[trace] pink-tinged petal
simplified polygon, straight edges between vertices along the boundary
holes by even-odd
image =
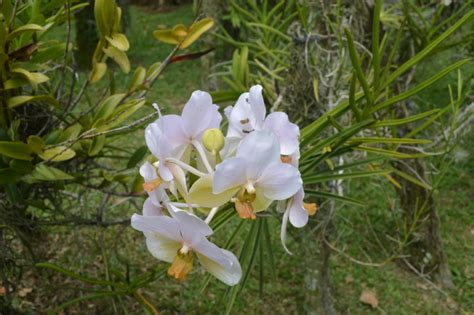
[[[182,146],[188,143],[189,139],[185,131],[184,127],[184,123],[182,117],[175,115],[165,115],[158,119],[157,123],[162,132],[163,136],[168,140],[171,145],[173,149],[177,147]]]
[[[143,206],[143,214],[145,217],[148,216],[159,216],[163,215],[162,210],[161,211],[162,206],[160,204],[156,204],[153,200],[152,197],[150,197],[146,199]]]
[[[246,159],[236,157],[232,157],[225,160],[221,163],[217,165],[216,170],[213,175],[213,193],[218,194],[231,188],[242,185],[246,182]]]
[[[252,110],[251,106],[248,101],[249,93],[243,93],[239,98],[234,107],[230,115],[229,128],[232,128],[234,136],[237,136],[237,133],[241,138],[248,134],[255,130],[256,121],[255,114]]]
[[[165,238],[156,233],[151,232],[147,232],[146,240],[146,244],[149,251],[154,257],[160,260],[171,263],[176,255],[178,251],[181,247],[181,243],[176,241]]]
[[[229,251],[220,248],[203,237],[193,248],[196,253],[201,264],[207,271],[226,284],[230,286],[236,285],[240,281],[242,274],[241,266],[236,256]]]
[[[178,221],[170,217],[164,216],[145,216],[134,214],[131,219],[131,226],[135,229],[142,232],[147,233],[152,232],[157,234],[162,237],[179,242],[181,242],[182,238],[179,229],[180,225],[179,225]]]
[[[192,246],[196,239],[207,236],[212,235],[213,231],[203,220],[193,214],[186,211],[180,209],[168,203],[167,207],[171,215],[179,224],[179,229],[184,241],[188,246]]]
[[[278,137],[280,145],[280,154],[285,155],[291,155],[298,149],[299,145],[299,127],[289,121],[287,114],[282,112],[274,112],[269,115],[266,119],[264,123],[264,129],[270,130]]]
[[[261,85],[255,85],[250,88],[249,95],[249,102],[254,113],[256,126],[257,128],[255,129],[260,129],[263,127],[264,119],[265,121],[266,110],[263,97],[262,92],[263,89]]]
[[[149,162],[147,161],[140,167],[139,172],[142,177],[143,177],[145,183],[146,182],[150,182],[154,180],[158,177],[156,172],[156,168]]]
[[[289,217],[290,222],[294,227],[298,228],[302,228],[307,224],[308,220],[308,214],[304,206],[303,200],[304,198],[304,192],[302,188],[293,196],[288,205]]]
[[[217,111],[216,106],[213,105],[211,97],[209,93],[201,91],[194,91],[189,100],[184,107],[182,113],[182,118],[183,126],[184,130],[189,138],[197,139],[202,132],[207,129],[215,117]]]
[[[275,163],[265,169],[261,177],[257,181],[256,186],[262,189],[265,196],[266,197],[273,200],[282,200],[287,199],[294,195],[302,186],[302,182],[299,171],[291,165],[284,163]]]
[[[253,132],[243,139],[237,151],[236,156],[245,159],[247,163],[246,173],[248,179],[257,180],[266,168],[272,165],[280,162],[280,148],[278,140],[274,134],[270,131],[264,130]]]

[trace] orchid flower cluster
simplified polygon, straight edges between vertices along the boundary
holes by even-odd
[[[298,169],[299,149],[299,127],[289,121],[288,116],[282,112],[273,112],[267,116],[261,86],[257,85],[241,95],[235,105],[227,107],[224,111],[228,122],[226,137],[220,129],[222,117],[208,92],[195,91],[184,107],[181,115],[163,115],[145,129],[145,139],[149,149],[155,158],[153,163],[147,162],[139,168],[148,196],[143,206],[143,215],[133,214],[131,221],[132,227],[144,233],[148,250],[157,259],[171,263],[167,273],[179,280],[184,280],[192,269],[194,256],[198,259],[202,267],[224,283],[231,286],[239,282],[242,272],[239,261],[233,253],[217,246],[207,239],[213,232],[209,225],[221,206],[232,202],[240,218],[254,220],[259,212],[267,210],[274,201],[278,202],[278,209],[284,209],[281,237],[284,248],[289,252],[285,245],[287,221],[299,229],[307,224],[308,216],[316,212],[316,204],[304,204],[303,183]]]

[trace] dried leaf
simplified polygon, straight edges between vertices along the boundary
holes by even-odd
[[[21,297],[27,297],[25,296],[32,292],[33,289],[31,288],[24,288],[20,290],[18,294]]]
[[[373,290],[369,289],[364,289],[359,299],[362,303],[369,305],[373,308],[378,308],[378,306],[379,302],[376,294]]]
[[[5,295],[6,291],[5,287],[0,287],[0,296]]]

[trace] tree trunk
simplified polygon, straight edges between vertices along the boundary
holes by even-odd
[[[89,5],[81,10],[75,15],[76,23],[76,44],[77,48],[74,55],[78,69],[85,71],[91,69],[92,61],[92,57],[98,41],[99,39],[95,22],[94,13],[94,0],[89,0]]]
[[[447,288],[454,288],[452,277],[443,247],[442,239],[440,233],[440,221],[437,213],[434,199],[431,190],[413,183],[399,176],[394,177],[402,187],[396,191],[399,197],[401,207],[404,213],[405,226],[408,242],[407,241],[406,252],[410,257],[406,260],[422,274],[432,275],[434,279]],[[425,182],[426,176],[425,161],[422,159],[412,159],[393,163],[395,168],[405,173],[416,176]]]

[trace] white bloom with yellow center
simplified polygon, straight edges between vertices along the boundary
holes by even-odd
[[[168,203],[167,207],[171,216],[150,216],[134,214],[131,220],[132,227],[144,233],[146,237],[147,248],[153,256],[160,260],[172,263],[167,273],[179,280],[185,280],[188,274],[192,269],[194,254],[196,255],[200,263],[207,271],[226,284],[232,286],[238,283],[242,274],[241,266],[237,258],[231,252],[218,247],[207,239],[213,232],[211,228],[202,220],[196,216],[190,213],[179,209]]]
[[[228,158],[221,163],[217,165],[216,170],[213,176],[212,187],[212,192],[217,195],[230,190],[235,190],[236,195],[234,199],[237,211],[242,218],[255,218],[254,212],[258,211],[265,210],[273,200],[284,200],[289,198],[295,194],[302,186],[302,182],[299,171],[291,165],[286,163],[282,163],[280,157],[280,148],[279,141],[273,133],[267,130],[253,132],[241,141],[235,157]]]

